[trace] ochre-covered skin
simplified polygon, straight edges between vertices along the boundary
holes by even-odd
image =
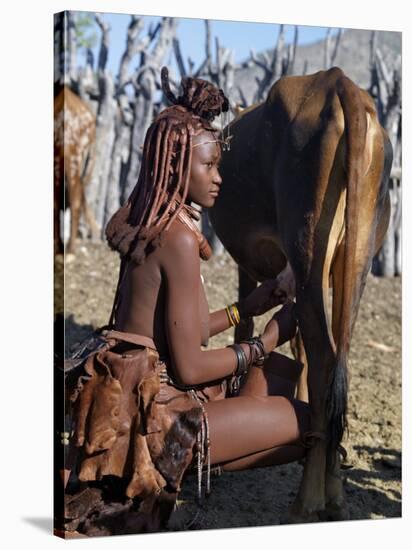
[[[192,231],[176,218],[163,239],[163,244],[150,254],[143,265],[129,264],[121,290],[121,299],[117,314],[116,329],[152,337],[160,356],[170,358],[174,378],[180,383],[190,385],[219,381],[233,373],[236,367],[236,357],[232,349],[202,350],[201,345],[206,343],[209,337],[230,327],[224,308],[209,315],[205,293],[200,275],[200,263],[198,242]],[[273,449],[265,454],[265,464],[284,462],[302,457],[305,449],[299,442],[301,434],[308,429],[308,406],[293,399],[295,385],[300,373],[299,364],[274,352],[267,361],[263,370],[252,366],[249,376],[238,397],[206,404],[210,427],[212,464],[228,462],[227,469],[237,469],[234,460],[249,456],[238,463],[239,468],[260,465],[263,457],[257,453],[255,462],[253,453]],[[212,207],[222,182],[218,169],[221,155],[220,148],[213,140],[213,134],[205,131],[194,138],[194,144],[188,200],[205,207]],[[284,313],[268,325],[262,337],[267,351],[273,350],[278,343],[279,331],[278,323],[282,323],[281,330],[293,336],[294,328],[291,314]],[[266,310],[277,304],[274,298]],[[258,307],[251,299],[248,307]],[[282,452],[277,448],[288,445]],[[289,337],[283,334],[283,341]]]

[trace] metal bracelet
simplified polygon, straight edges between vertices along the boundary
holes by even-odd
[[[233,327],[237,326],[240,322],[240,315],[236,303],[233,304],[229,305],[228,304],[225,308],[227,316],[228,316],[229,322]]]
[[[248,366],[248,362],[247,357],[245,352],[240,344],[233,344],[226,346],[231,348],[235,351],[237,359],[237,366],[234,372],[234,376],[239,377],[243,375],[247,372]]]

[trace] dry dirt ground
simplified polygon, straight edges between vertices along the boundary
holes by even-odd
[[[349,436],[343,443],[348,452],[348,461],[353,467],[343,472],[351,519],[400,517],[401,513],[401,278],[382,279],[369,276],[361,306],[350,353]],[[194,499],[197,478],[190,476],[185,480],[179,506],[169,522],[170,531],[188,528],[187,523],[194,518],[191,529],[213,529],[222,527],[263,526],[279,524],[296,495],[303,466],[295,464],[230,473],[212,477],[212,492],[197,517]],[[110,313],[118,271],[118,256],[102,243],[84,243],[79,246],[76,259],[66,266],[65,278],[66,351],[93,329],[106,323]],[[201,263],[211,312],[237,299],[237,274],[234,263],[228,254]],[[209,347],[221,347],[231,343],[233,335],[230,330],[211,339]],[[256,318],[255,333],[262,329],[269,315]],[[58,287],[56,309],[62,311],[62,289]],[[279,349],[289,355],[288,344]]]

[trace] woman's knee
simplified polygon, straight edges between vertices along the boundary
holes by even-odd
[[[270,372],[276,375],[289,380],[296,383],[298,380],[302,372],[304,367],[303,363],[279,353],[274,351],[272,351],[269,355],[264,364],[264,369],[266,369]]]
[[[281,396],[240,396],[232,399],[206,404],[209,423],[211,446],[211,458],[213,464],[234,459],[277,446],[300,444],[301,437],[308,428],[308,417],[306,404]]]
[[[240,391],[240,395],[270,396],[281,395],[291,399],[295,396],[296,385],[303,368],[303,364],[277,352],[271,352],[262,367],[252,366]]]
[[[288,398],[293,398],[295,390],[295,383],[285,378],[279,376],[264,367],[262,368],[252,366],[248,373],[245,381],[240,390],[240,396],[254,396],[259,397],[276,396],[284,396]]]

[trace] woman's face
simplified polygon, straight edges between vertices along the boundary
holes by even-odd
[[[203,207],[208,208],[213,207],[222,183],[222,179],[219,173],[219,166],[221,159],[221,147],[214,134],[208,131],[204,131],[193,138],[193,143],[191,169],[188,193],[188,199]]]

